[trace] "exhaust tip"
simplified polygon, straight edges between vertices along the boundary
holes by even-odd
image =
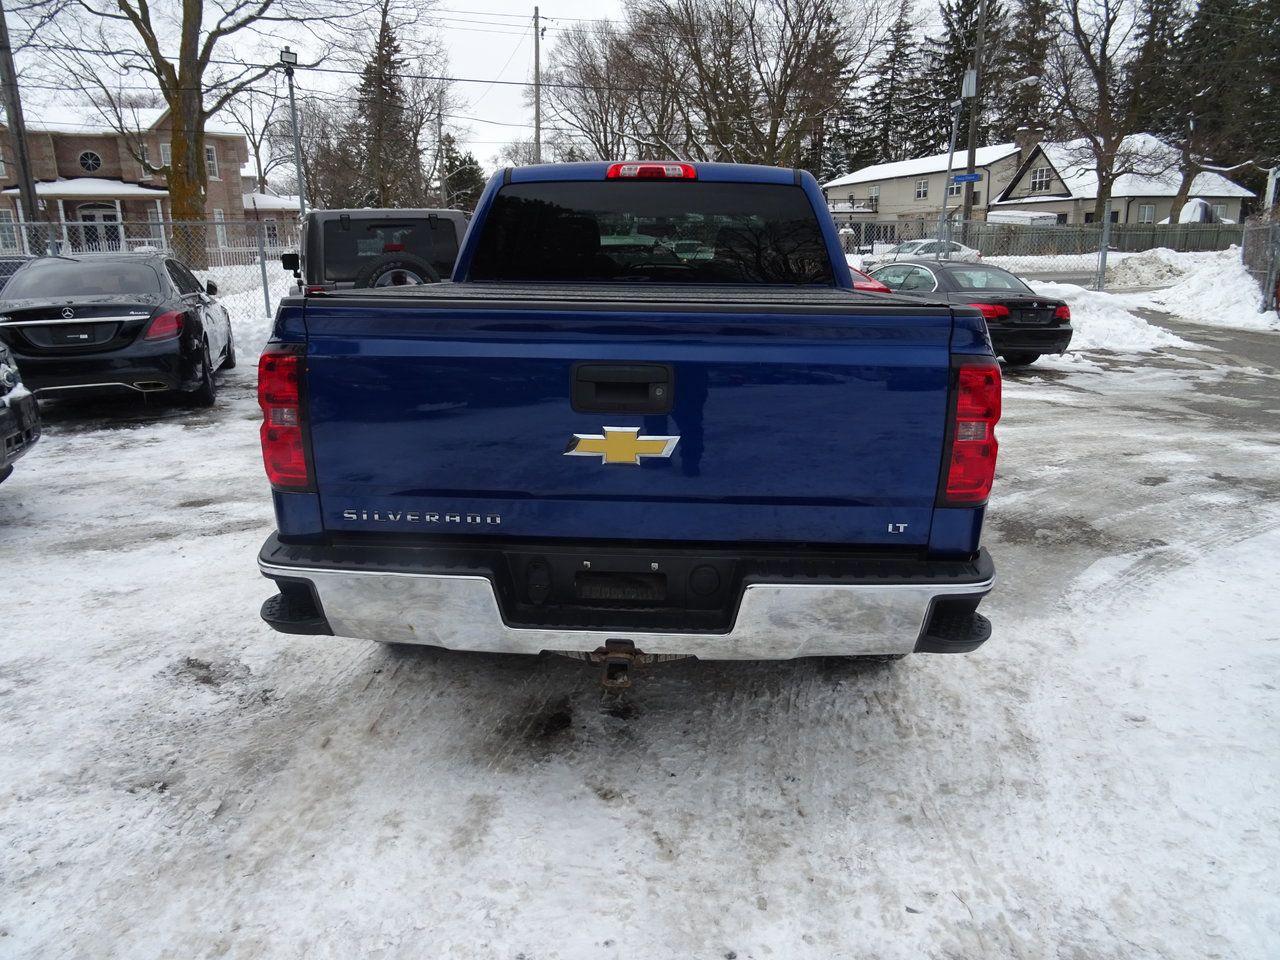
[[[131,384],[135,389],[144,392],[154,392],[168,390],[168,385],[162,382],[154,381],[138,381]]]

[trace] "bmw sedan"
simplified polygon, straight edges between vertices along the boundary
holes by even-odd
[[[971,306],[979,310],[986,320],[995,352],[1013,366],[1030,364],[1046,353],[1064,353],[1073,334],[1070,307],[1063,301],[1039,295],[1014,274],[1000,268],[984,264],[931,260],[897,261],[873,270],[870,275],[896,293],[921,296],[935,301],[941,296],[953,304]]]
[[[0,340],[10,348],[26,385],[40,397],[162,393],[183,395],[197,406],[211,406],[216,398],[215,372],[235,366],[235,350],[228,313],[216,299],[217,287],[211,282],[202,285],[184,264],[158,253],[37,258],[18,268],[0,296]]]

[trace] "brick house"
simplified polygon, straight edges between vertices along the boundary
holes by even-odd
[[[258,180],[252,173],[251,165],[247,163],[242,171],[242,200],[245,219],[256,227],[257,222],[262,224],[264,241],[267,247],[275,249],[295,247],[298,241],[299,199],[296,195],[286,195],[258,189]]]
[[[125,243],[145,242],[149,232],[157,242],[164,240],[164,223],[172,218],[164,176],[149,174],[130,153],[125,137],[100,118],[79,117],[65,120],[35,115],[27,120],[27,136],[38,200],[43,205],[42,219],[53,224],[55,235],[61,234],[64,249],[118,249]],[[210,221],[236,221],[245,219],[241,171],[249,150],[242,132],[211,120],[206,126],[205,146],[208,175],[206,219]],[[0,123],[0,252],[21,251],[26,241],[14,224],[26,221],[17,184],[13,144],[6,128]],[[167,109],[134,110],[134,118],[147,156],[156,164],[169,162],[169,125]]]

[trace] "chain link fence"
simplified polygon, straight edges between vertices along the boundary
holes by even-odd
[[[1246,270],[1259,284],[1262,294],[1261,311],[1280,310],[1280,221],[1255,221],[1245,225],[1242,246],[1242,258]]]
[[[1280,223],[1145,225],[1043,225],[971,221],[966,223],[917,218],[909,220],[840,222],[839,236],[852,265],[869,270],[895,259],[938,256],[951,259],[980,259],[1029,279],[1072,283],[1099,288],[1122,288],[1153,274],[1122,268],[1125,259],[1157,248],[1182,253],[1223,250],[1240,245],[1245,265],[1264,291],[1265,309],[1274,306],[1280,277]],[[177,222],[164,220],[130,221],[103,220],[29,224],[0,221],[0,273],[9,274],[26,257],[44,254],[72,256],[128,252],[160,252],[182,261],[204,281],[214,280],[222,297],[239,297],[242,309],[262,310],[267,317],[292,282],[279,263],[280,254],[297,249],[298,229],[295,219]]]
[[[1119,269],[1119,265],[1134,255],[1158,249],[1182,253],[1219,251],[1244,244],[1245,227],[1228,224],[1137,225],[1125,224],[1028,224],[979,221],[938,223],[935,218],[891,221],[852,221],[839,223],[839,234],[851,264],[869,270],[895,259],[914,257],[982,260],[1029,279],[1072,283],[1099,288],[1133,285],[1151,272]]]
[[[297,221],[289,220],[198,221],[194,222],[160,220],[134,221],[100,220],[59,223],[17,223],[0,221],[0,260],[7,276],[26,259],[40,254],[76,257],[126,253],[161,253],[185,264],[203,281],[215,281],[221,298],[232,306],[269,316],[292,280],[279,263],[280,254],[298,249]]]

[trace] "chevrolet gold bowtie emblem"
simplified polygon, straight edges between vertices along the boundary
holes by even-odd
[[[566,456],[599,456],[602,463],[639,465],[641,457],[652,457],[669,458],[674,450],[680,438],[676,436],[639,436],[640,428],[605,426],[602,435],[587,435],[575,434],[564,452]]]

